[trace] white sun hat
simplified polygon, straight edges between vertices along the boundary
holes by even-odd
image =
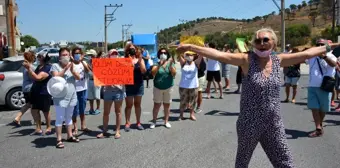
[[[56,98],[62,98],[66,96],[68,91],[67,83],[65,79],[61,77],[57,76],[55,77],[53,77],[48,81],[47,86],[48,93],[53,97]]]

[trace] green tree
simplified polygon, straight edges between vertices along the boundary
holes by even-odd
[[[302,7],[306,7],[307,5],[306,1],[302,1],[302,5],[301,3]]]
[[[291,12],[290,8],[286,8],[285,10],[286,16],[287,14],[287,19],[290,20]]]
[[[319,13],[316,11],[314,11],[309,14],[309,18],[311,21],[314,28],[315,26],[316,18],[318,17]]]
[[[32,36],[30,35],[23,35],[25,36],[21,36],[20,39],[21,42],[24,42],[24,46],[31,47],[29,46],[34,46],[38,47],[40,44],[38,40]]]
[[[297,7],[299,11],[302,9],[302,5],[300,3]]]
[[[303,24],[298,24],[290,26],[285,30],[285,35],[287,42],[294,46],[303,45],[309,42],[308,41],[308,40],[311,34],[311,30],[307,25]]]
[[[289,6],[291,10],[291,12],[295,12],[295,11],[297,8],[298,7],[294,4],[292,4]]]

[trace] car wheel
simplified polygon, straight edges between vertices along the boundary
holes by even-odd
[[[22,92],[21,88],[15,88],[13,89],[7,94],[6,98],[6,102],[7,106],[8,106],[12,109],[19,109],[25,105],[25,101],[23,92]]]

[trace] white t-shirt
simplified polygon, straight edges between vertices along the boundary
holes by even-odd
[[[219,71],[220,69],[219,61],[214,60],[210,59],[208,59],[207,64],[207,71]]]
[[[88,77],[85,73],[85,69],[82,63],[78,63],[80,64],[74,64],[74,70],[80,74],[80,80],[76,80],[76,92],[87,90],[88,86],[87,85],[88,81]],[[87,65],[85,61],[84,63],[86,65]]]
[[[319,58],[319,57],[315,57],[308,60],[307,59],[307,64],[309,64],[309,87],[320,87],[322,83],[324,75],[325,76],[329,76],[334,77],[336,72],[335,67],[333,67],[329,66],[325,60]],[[337,59],[332,53],[332,51],[326,54],[328,58],[334,61],[337,61]],[[323,76],[318,65],[317,59],[319,59],[320,65],[323,72]]]

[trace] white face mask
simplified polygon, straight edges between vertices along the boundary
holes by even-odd
[[[163,61],[167,59],[167,55],[165,54],[161,54],[160,56],[160,60]]]
[[[62,59],[61,57],[60,61],[63,65],[67,65],[70,61],[70,56],[62,56]]]
[[[184,57],[186,61],[190,61],[189,62],[193,60],[190,56],[186,56]]]

